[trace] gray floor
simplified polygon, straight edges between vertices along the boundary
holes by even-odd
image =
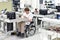
[[[2,34],[1,32],[0,39],[1,40],[40,40],[41,38],[40,37],[40,33],[36,34],[33,36],[31,36],[27,38],[22,38],[15,36],[9,36],[5,34]]]
[[[47,35],[46,37],[44,33],[44,36],[41,32],[40,33],[38,29],[36,33],[36,34],[27,38],[22,38],[15,36],[7,35],[3,33],[0,33],[0,40],[45,40],[43,39],[48,40],[47,37]]]
[[[52,31],[48,31],[43,29],[38,29],[40,30],[36,30],[39,32],[36,32],[36,34],[27,38],[22,38],[15,36],[7,35],[3,33],[0,33],[0,40],[50,40],[49,35],[50,35],[53,40],[54,38],[59,37],[60,39],[60,32],[57,36],[57,33]]]

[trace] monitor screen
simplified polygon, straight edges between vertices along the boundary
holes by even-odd
[[[16,16],[15,12],[8,12],[6,13],[7,17],[7,18],[11,19],[15,19],[16,17]]]
[[[56,6],[57,11],[60,12],[60,6]]]
[[[60,9],[60,6],[56,6],[56,9]]]
[[[20,0],[14,0],[12,1],[19,2],[20,2]]]
[[[47,13],[48,15],[47,10],[39,10],[39,14],[43,15],[47,15]]]

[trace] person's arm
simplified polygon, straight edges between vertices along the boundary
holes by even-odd
[[[25,13],[22,13],[24,14],[20,17],[23,18],[27,18]]]
[[[28,20],[26,21],[32,22],[32,18],[27,17],[25,16],[21,16],[21,18],[24,18]]]
[[[31,22],[32,22],[32,18],[28,18],[28,21]]]
[[[31,14],[28,18],[29,21],[32,22],[33,16],[33,14]]]

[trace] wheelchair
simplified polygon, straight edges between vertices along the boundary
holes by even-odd
[[[33,20],[30,24],[25,26],[25,30],[24,37],[26,37],[33,36],[36,32],[36,27],[34,23],[34,22]],[[17,29],[16,33],[17,32],[16,34],[18,34],[18,29]]]
[[[34,35],[36,31],[36,27],[33,21],[32,23],[31,21],[30,25],[26,25],[25,28],[25,35],[26,37],[33,36]]]

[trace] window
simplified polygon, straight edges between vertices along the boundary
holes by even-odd
[[[7,2],[9,0],[0,0],[0,2]]]
[[[0,0],[1,3],[3,1],[1,0]]]

